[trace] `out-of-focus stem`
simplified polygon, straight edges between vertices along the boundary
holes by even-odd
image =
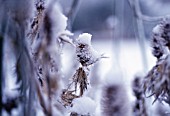
[[[78,10],[80,0],[73,0],[72,5],[70,9],[70,10],[67,15],[68,19],[68,27],[71,32],[72,30],[72,25],[73,23]]]
[[[0,115],[2,115],[2,89],[3,75],[3,38],[4,37],[0,36]]]
[[[120,66],[119,63],[120,63],[119,60],[119,56],[121,51],[120,50],[121,40],[122,42],[124,31],[123,32],[124,24],[124,0],[116,0],[114,1],[115,7],[114,11],[115,9],[114,15],[115,13],[115,15],[118,19],[120,23],[118,24],[121,24],[117,26],[119,26],[118,29],[112,30],[114,31],[113,38],[113,48],[115,56],[114,55],[115,60],[114,65],[117,64],[115,65]]]
[[[146,72],[148,68],[148,65],[146,52],[146,48],[145,44],[146,46],[145,39],[146,39],[144,31],[143,20],[138,17],[137,17],[136,18],[137,30],[138,30],[137,33],[138,36],[137,39],[139,43],[140,48],[142,57],[143,67],[144,72]],[[139,11],[141,13],[139,2],[139,0],[135,0],[133,1],[134,3],[134,10],[135,16],[138,16],[137,15]]]

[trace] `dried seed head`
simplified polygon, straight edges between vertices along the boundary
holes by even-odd
[[[145,92],[149,92],[152,94],[149,96],[153,96],[155,97],[155,101],[154,102],[157,100],[168,102],[170,105],[170,55],[169,55],[163,59],[158,60],[157,64],[153,67],[146,77],[145,77],[143,86],[144,88],[144,92],[147,93]]]
[[[147,75],[145,78],[143,86],[145,94],[147,92],[149,92],[152,94],[149,96],[153,96],[155,97],[155,101],[154,102],[158,99],[158,100],[168,102],[166,103],[170,104],[170,56],[169,52],[170,48],[170,17],[165,17],[161,23],[156,26],[153,30],[153,38],[152,40],[153,52],[152,52],[154,56],[158,59],[157,63],[151,70]]]
[[[93,64],[100,60],[102,58],[104,58],[104,56],[100,54],[92,47],[91,42],[91,36],[93,36],[87,33],[83,33],[85,34],[82,34],[78,37],[77,42],[76,49],[76,53],[78,61],[83,65],[81,66],[88,66]]]
[[[153,32],[152,43],[151,41],[153,49],[153,50],[152,54],[153,52],[153,55],[159,59],[165,54],[165,56],[167,52],[170,52],[166,50],[167,47],[170,51],[170,18],[168,18],[170,17],[166,18],[159,24],[154,27],[152,31]]]

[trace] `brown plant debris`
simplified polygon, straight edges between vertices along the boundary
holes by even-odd
[[[80,97],[74,94],[75,91],[70,91],[66,89],[64,89],[61,96],[62,102],[64,107],[68,106],[72,106],[73,104],[72,103],[73,99]]]
[[[83,68],[81,66],[80,68],[75,71],[77,72],[73,75],[73,79],[72,82],[69,86],[68,89],[64,89],[61,96],[62,102],[65,107],[67,106],[71,106],[73,105],[72,102],[75,98],[77,98],[81,97],[84,93],[84,92],[87,88],[88,83],[87,80],[87,75]],[[79,93],[81,94],[77,95],[76,96],[77,89],[79,89]],[[74,86],[74,90],[70,90],[71,85],[72,86]]]
[[[170,84],[169,86],[170,80],[170,67],[169,63],[170,59],[170,55],[169,55],[163,59],[158,60],[157,64],[151,69],[147,75],[144,80],[143,89],[144,87],[144,91],[145,93],[148,92],[152,93],[147,97],[154,96],[155,98],[155,99],[153,103],[157,100],[164,101],[168,103],[170,103]]]
[[[90,116],[90,114],[82,115],[75,112],[71,112],[70,115],[71,116]]]
[[[35,3],[36,9],[36,15],[33,19],[31,26],[31,30],[28,34],[31,38],[31,43],[33,43],[35,37],[38,33],[40,26],[39,28],[41,21],[42,23],[44,11],[45,9],[45,5],[44,0],[38,0],[36,4]]]
[[[169,54],[170,47],[170,17],[165,17],[162,22],[157,25],[153,28],[153,35],[151,43],[153,48],[152,54],[153,52],[153,54],[157,59],[156,65],[152,68],[146,76],[144,80],[143,88],[145,93],[148,92],[150,93],[149,97],[154,95],[155,99],[153,103],[157,100],[163,101],[169,104],[170,106],[170,52]]]
[[[73,77],[73,82],[75,85],[75,92],[77,90],[77,86],[79,86],[80,92],[80,96],[82,96],[84,92],[87,88],[88,83],[87,80],[87,75],[83,68],[81,67],[77,70],[76,71],[76,72]]]

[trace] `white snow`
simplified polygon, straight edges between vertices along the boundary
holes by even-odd
[[[66,16],[62,14],[61,9],[58,3],[56,2],[52,2],[52,4],[49,4],[49,7],[47,11],[47,15],[49,15],[52,25],[52,30],[53,34],[52,32],[54,38],[56,38],[58,35],[60,33],[64,31],[65,31],[65,30],[67,26],[67,18]]]
[[[152,31],[154,34],[159,35],[163,32],[162,26],[163,25],[159,24],[155,26]]]
[[[82,115],[92,114],[89,116],[93,116],[95,112],[96,108],[96,104],[91,98],[87,97],[83,96],[85,97],[78,98],[73,100],[73,104],[74,104],[72,108],[70,110],[71,112],[75,112]]]
[[[83,33],[81,34],[80,34],[77,40],[78,43],[84,44],[91,45],[91,39],[92,35],[88,33]]]

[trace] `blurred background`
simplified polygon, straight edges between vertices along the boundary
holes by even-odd
[[[87,32],[92,34],[92,44],[101,52],[107,54],[112,57],[102,62],[110,61],[109,65],[115,65],[122,68],[126,67],[126,71],[132,69],[133,73],[141,72],[145,73],[152,67],[156,60],[152,55],[151,51],[152,49],[149,42],[152,35],[152,30],[155,25],[159,23],[162,17],[169,14],[170,1],[166,0],[92,0],[94,1],[88,0],[84,0],[86,1],[80,0],[60,0],[61,5],[64,13],[69,18],[68,23],[68,29],[72,31],[75,35],[75,36],[83,32]]]
[[[156,63],[156,58],[152,54],[152,49],[150,43],[152,36],[152,30],[161,20],[165,16],[170,14],[170,0],[57,0],[61,5],[62,10],[64,14],[68,17],[68,22],[67,29],[74,33],[73,40],[77,39],[78,35],[82,33],[88,33],[92,34],[92,45],[99,53],[103,54],[108,57],[96,63],[91,67],[90,72],[90,86],[85,95],[89,97],[95,101],[97,105],[95,116],[101,116],[101,108],[100,103],[101,92],[105,85],[108,81],[108,76],[114,84],[121,81],[120,85],[125,87],[125,94],[126,92],[132,107],[135,100],[132,88],[132,82],[134,78],[137,75],[143,78],[148,72]],[[77,69],[78,65],[76,61],[75,49],[69,44],[65,44],[63,48],[62,55],[62,79],[65,87],[69,84],[70,79]],[[4,57],[6,64],[8,64],[6,67],[6,86],[4,90],[6,95],[4,98],[6,99],[6,96],[16,96],[18,92],[13,92],[15,84],[13,76],[14,74],[15,59],[11,57],[12,51],[8,49],[9,44],[5,44],[4,48],[7,54]],[[165,115],[165,112],[169,110],[166,105],[162,106],[160,104],[152,105],[153,98],[152,100],[146,100],[147,102],[148,116],[170,116],[170,112]],[[17,110],[13,114],[19,115]],[[3,116],[9,116],[7,114]]]
[[[64,14],[69,17],[70,17],[68,29],[74,32],[75,36],[83,32],[87,32],[92,34],[92,44],[99,52],[104,53],[110,58],[104,59],[100,61],[97,65],[92,68],[98,67],[97,72],[100,81],[105,81],[105,79],[108,75],[112,75],[117,72],[121,75],[123,75],[123,79],[121,78],[128,91],[129,96],[132,102],[134,100],[133,95],[131,89],[132,81],[136,75],[144,76],[154,66],[156,62],[156,58],[153,57],[150,42],[152,35],[152,30],[154,26],[159,23],[162,17],[170,14],[170,0],[69,0],[71,1],[65,0],[60,1],[62,6]],[[156,116],[153,109],[155,108],[150,100],[148,102],[147,108],[149,109],[149,116]],[[113,77],[113,80],[119,80],[119,77]],[[70,16],[69,13],[70,9],[74,11]]]
[[[128,39],[133,39],[138,35],[137,32],[137,21],[136,10],[133,5],[136,1],[138,5],[139,4],[140,13],[144,15],[152,17],[163,16],[169,14],[169,9],[170,1],[166,0],[113,0],[92,0],[94,1],[88,0],[85,1],[81,0],[62,0],[61,2],[60,0],[63,10],[63,12],[67,15],[72,6],[73,3],[76,2],[76,4],[74,8],[74,11],[71,17],[70,26],[72,31],[74,32],[79,31],[83,31],[93,33],[94,37],[94,39],[108,39],[113,38],[113,33],[115,36],[115,32],[119,32],[120,33],[116,35],[117,38],[122,37]],[[154,21],[150,21],[145,20],[143,23],[145,34],[145,35],[148,39],[150,35],[153,27],[157,22],[156,20]]]

